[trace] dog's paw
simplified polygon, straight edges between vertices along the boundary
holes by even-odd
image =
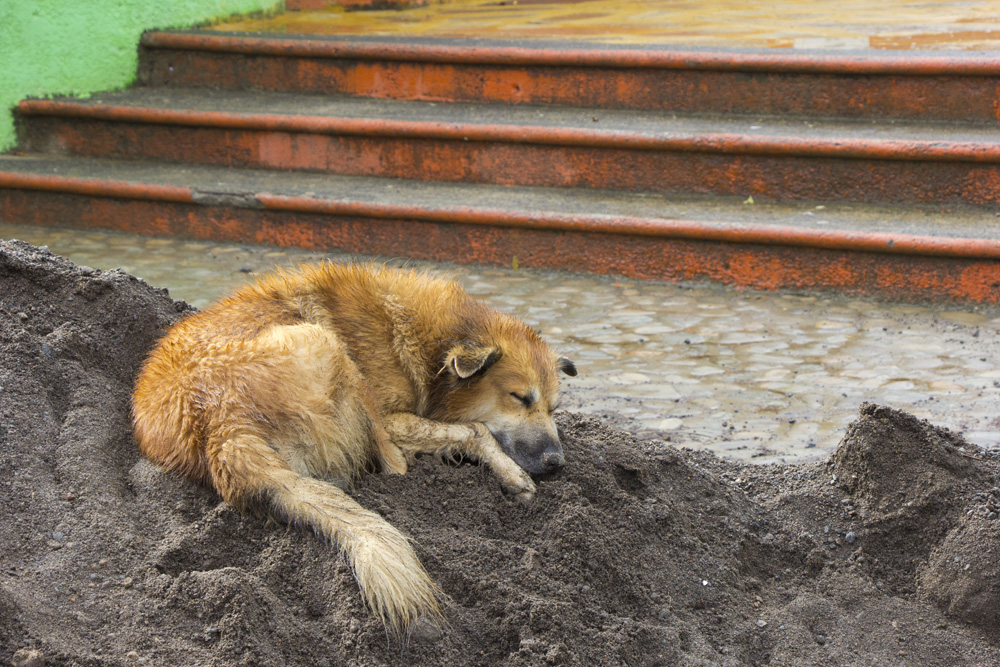
[[[535,491],[523,491],[519,493],[514,495],[514,499],[518,502],[522,504],[526,504],[530,503],[533,499],[535,495]]]
[[[534,498],[535,494],[535,490],[517,489],[510,487],[504,487],[504,492],[514,500],[519,503],[524,504],[530,503]]]
[[[502,488],[505,494],[510,495],[515,500],[521,503],[527,503],[533,500],[537,489],[535,484],[527,474],[523,474],[516,480],[510,480],[503,483]]]

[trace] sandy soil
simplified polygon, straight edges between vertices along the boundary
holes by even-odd
[[[542,484],[528,507],[508,501],[491,475],[475,466],[423,460],[407,476],[371,476],[357,486],[354,496],[410,535],[427,569],[450,598],[444,636],[419,635],[405,647],[393,642],[363,607],[351,574],[338,553],[309,533],[237,514],[206,490],[168,475],[138,456],[127,417],[130,389],[140,361],[163,329],[189,308],[125,273],[93,271],[16,241],[0,244],[0,664],[95,665],[931,665],[1000,665],[997,623],[1000,606],[1000,461],[950,433],[897,411],[865,403],[830,461],[810,465],[753,467],[648,442],[579,415],[559,415],[569,465]]]

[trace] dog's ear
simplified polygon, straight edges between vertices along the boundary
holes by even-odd
[[[465,379],[484,372],[500,358],[500,350],[495,347],[461,344],[452,348],[445,357],[444,369],[461,379]]]
[[[576,377],[578,373],[574,362],[565,357],[560,357],[558,360],[558,368],[567,375],[572,377]]]

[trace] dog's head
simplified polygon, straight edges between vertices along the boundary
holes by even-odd
[[[557,357],[535,332],[522,325],[505,327],[487,341],[467,340],[453,345],[446,351],[441,372],[444,391],[438,394],[436,417],[448,421],[473,421],[485,424],[506,454],[532,476],[551,472],[563,466],[565,461],[553,414],[558,406],[559,371],[574,377],[577,373],[573,362],[563,357]]]

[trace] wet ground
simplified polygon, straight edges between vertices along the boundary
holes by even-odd
[[[938,1],[934,0],[905,0],[817,2],[813,0],[778,0],[762,3],[722,0],[679,2],[675,0],[531,0],[433,0],[425,6],[392,11],[346,11],[339,6],[317,11],[288,12],[277,17],[231,22],[212,29],[240,31],[315,34],[348,34],[562,40],[614,43],[817,49],[937,49],[985,50],[1000,49],[1000,3],[995,0]]]
[[[436,264],[435,270],[454,276],[475,296],[526,319],[561,351],[576,360],[581,376],[566,380],[564,406],[570,410],[599,415],[621,427],[680,445],[707,449],[727,457],[763,462],[797,462],[823,458],[833,450],[863,400],[897,407],[964,434],[971,441],[988,448],[1000,448],[1000,309],[896,304],[840,296],[742,292],[715,286],[681,286],[560,272]],[[0,225],[0,238],[26,240],[94,268],[122,268],[199,307],[270,267],[319,260],[324,255],[285,249]],[[329,254],[330,259],[343,260],[352,256]]]
[[[1000,454],[970,452],[963,439],[900,412],[866,402],[828,463],[755,466],[638,439],[582,414],[560,412],[556,418],[564,436],[568,466],[540,481],[535,499],[526,504],[505,499],[495,476],[475,465],[448,465],[422,456],[406,475],[364,475],[352,486],[351,497],[407,535],[431,579],[440,586],[445,626],[440,633],[420,622],[407,640],[391,637],[361,599],[354,575],[337,548],[298,529],[236,512],[213,493],[148,462],[134,445],[129,418],[130,384],[160,331],[181,315],[169,296],[119,271],[94,272],[20,242],[0,245],[0,665],[228,666],[235,665],[410,667],[664,666],[773,667],[871,666],[978,667],[1000,664],[997,628],[1000,536]]]

